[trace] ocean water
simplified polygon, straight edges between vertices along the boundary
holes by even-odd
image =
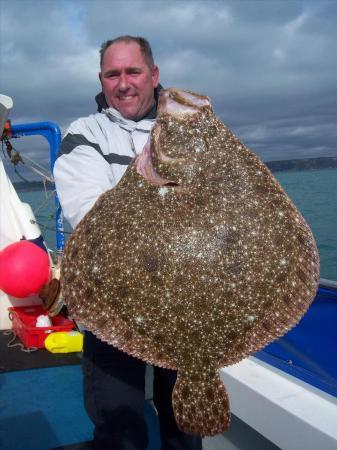
[[[337,169],[326,169],[324,170],[318,170],[295,172],[281,172],[275,173],[275,176],[307,221],[311,228],[317,243],[321,262],[321,277],[328,279],[337,281]],[[44,191],[38,191],[30,192],[18,192],[21,200],[30,203],[34,211],[42,232],[47,243],[48,247],[55,250],[55,233],[51,230],[55,227],[53,198],[47,199]],[[65,230],[70,232],[70,227],[65,224]]]
[[[321,278],[337,281],[337,169],[326,169],[324,170],[319,170],[295,172],[280,172],[275,174],[275,176],[299,210],[310,226],[316,241],[319,251],[321,266]]]

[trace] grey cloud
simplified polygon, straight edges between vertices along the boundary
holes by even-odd
[[[248,145],[265,160],[317,156],[333,156],[337,154],[335,133],[336,115],[337,32],[335,25],[337,14],[337,2],[328,0],[218,1],[153,1],[149,0],[117,1],[40,0],[30,1],[1,1],[1,79],[2,92],[13,97],[15,106],[12,116],[13,121],[53,120],[65,129],[72,119],[95,112],[94,96],[100,88],[97,76],[99,61],[98,49],[102,41],[121,34],[144,35],[151,42],[164,85],[190,89],[209,95],[216,113]],[[37,156],[42,157],[41,150],[36,150]]]

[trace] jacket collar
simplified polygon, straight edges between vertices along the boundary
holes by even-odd
[[[147,132],[150,131],[155,121],[155,118],[151,119],[145,118],[136,122],[125,118],[121,115],[119,111],[112,107],[107,107],[109,108],[102,109],[101,113],[105,114],[111,121],[119,125],[119,127],[129,132],[131,132],[135,130]]]

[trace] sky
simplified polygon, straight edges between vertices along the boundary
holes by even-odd
[[[209,96],[215,113],[252,151],[265,161],[330,156],[337,156],[337,105],[337,0],[214,0],[200,1],[122,0],[0,0],[0,93],[11,96],[15,104],[10,116],[13,124],[48,120],[56,122],[64,133],[72,120],[96,112],[95,95],[100,91],[99,74],[99,48],[103,41],[125,34],[145,36],[151,44],[163,86],[187,89]],[[14,141],[15,147],[34,160],[47,165],[48,153],[43,139],[27,138]]]

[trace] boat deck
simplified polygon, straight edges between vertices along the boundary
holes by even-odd
[[[286,450],[297,450],[301,448],[308,450],[335,450],[337,446],[337,349],[336,345],[337,299],[337,287],[325,285],[320,288],[314,303],[297,327],[256,355],[230,367],[222,369],[221,375],[229,393],[233,417],[231,429],[226,434],[204,439],[204,450],[275,450],[279,448]],[[0,331],[0,446],[1,450],[89,450],[90,444],[77,445],[91,440],[93,427],[84,410],[82,394],[82,378],[79,354],[53,355],[43,349],[31,354],[21,352],[18,347],[8,348],[7,343],[11,338]],[[150,400],[144,404],[149,433],[149,450],[160,450],[157,416]],[[148,397],[151,398],[151,372],[148,379]]]
[[[91,445],[84,443],[92,438],[93,427],[84,410],[82,395],[82,378],[80,365],[67,365],[40,369],[22,370],[11,372],[4,372],[0,374],[1,397],[0,420],[0,449],[5,450],[62,450],[89,450]],[[220,436],[208,438],[203,441],[204,450],[238,450],[274,450],[278,448],[234,416],[232,426],[226,437]],[[145,415],[149,432],[149,443],[148,450],[160,450],[160,439],[158,431],[158,420],[150,401],[146,401],[145,406]]]

